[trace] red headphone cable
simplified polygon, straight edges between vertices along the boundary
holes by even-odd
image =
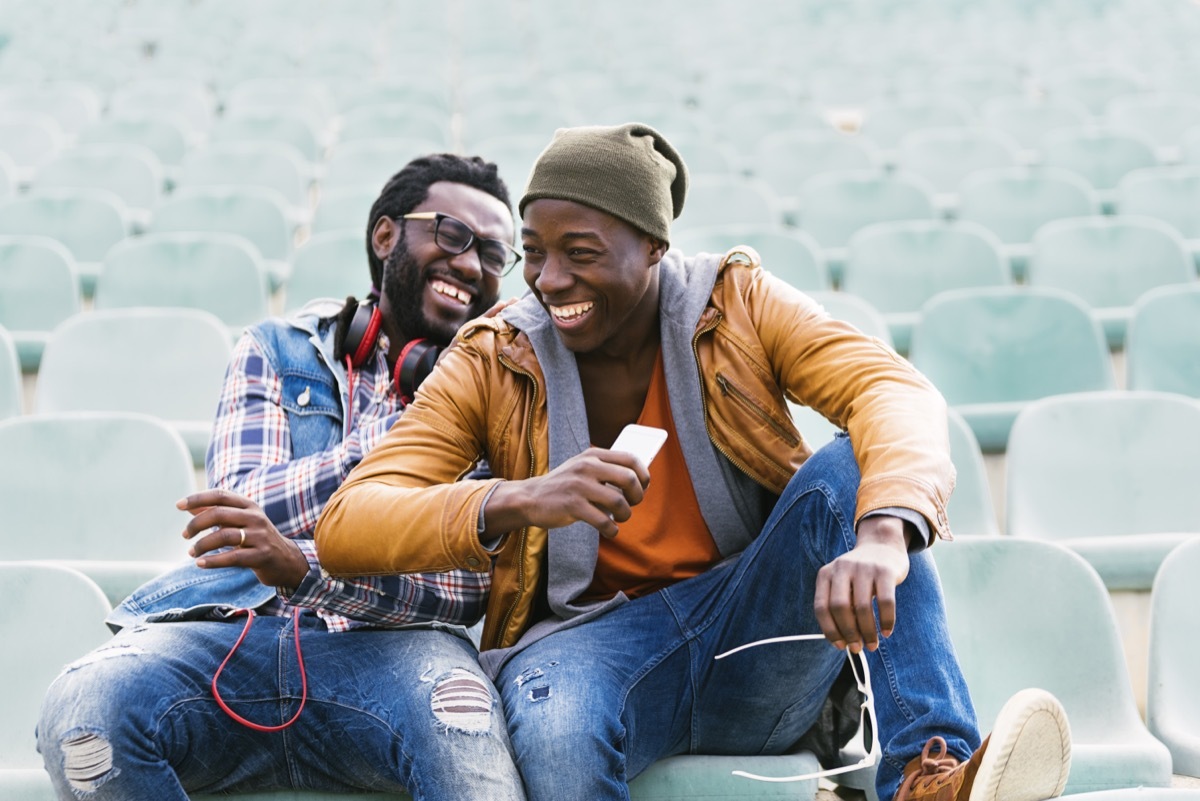
[[[294,607],[292,613],[292,622],[295,639],[295,647],[302,685],[302,693],[300,703],[294,715],[284,723],[274,726],[267,726],[255,723],[237,714],[223,700],[218,689],[218,678],[243,641],[251,627],[256,614],[253,610],[241,609],[234,611],[233,616],[245,613],[248,618],[244,627],[236,642],[215,673],[211,683],[211,691],[219,707],[234,720],[247,727],[260,732],[278,732],[291,726],[299,717],[303,710],[307,700],[307,677],[304,665],[300,640],[299,607]]]

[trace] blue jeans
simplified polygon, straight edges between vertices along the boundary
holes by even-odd
[[[296,723],[282,732],[263,733],[238,724],[217,706],[210,689],[211,678],[243,628],[244,621],[140,624],[121,630],[110,642],[64,669],[48,690],[38,728],[39,749],[61,800],[186,801],[188,793],[246,792],[273,789],[410,792],[416,799],[523,799],[524,795],[494,689],[478,667],[475,649],[468,641],[444,631],[425,630],[328,632],[314,616],[301,617],[300,632],[308,684],[308,701]],[[292,619],[260,616],[220,677],[220,695],[236,713],[260,725],[277,725],[294,715],[301,693]]]
[[[761,646],[715,662],[716,654],[757,639],[796,633],[820,633],[812,605],[817,570],[855,544],[853,525],[859,474],[847,437],[839,437],[808,460],[786,488],[757,540],[739,557],[701,575],[625,604],[598,618],[548,636],[518,653],[504,666],[497,680],[519,766],[531,801],[630,798],[626,784],[656,760],[675,754],[777,754],[786,752],[813,724],[846,657],[824,640]],[[913,553],[909,575],[897,592],[897,626],[869,658],[883,756],[876,775],[880,799],[893,799],[905,764],[919,754],[928,737],[940,734],[960,759],[966,759],[980,744],[974,711],[950,641],[939,581],[930,555]]]

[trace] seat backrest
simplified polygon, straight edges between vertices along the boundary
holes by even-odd
[[[183,160],[177,179],[178,188],[237,186],[257,187],[278,192],[292,208],[308,208],[308,183],[304,159],[300,152],[287,143],[258,141],[244,142],[217,142],[204,149],[191,152]]]
[[[1049,221],[1065,218],[1100,214],[1100,202],[1094,190],[1083,178],[1069,171],[1053,168],[1036,168],[1011,167],[976,171],[965,178],[959,188],[958,220],[977,222],[989,229],[1005,244],[1030,243],[1037,229]]]
[[[138,308],[95,311],[73,316],[53,331],[44,353],[36,388],[34,410],[39,413],[93,410],[142,412],[173,421],[211,421],[232,349],[229,331],[212,313],[194,309],[168,308]]]
[[[445,146],[434,140],[400,137],[357,140],[339,144],[332,148],[326,167],[325,175],[321,183],[323,191],[334,189],[371,189],[376,196],[386,181],[386,171],[381,171],[380,165],[403,165],[419,155],[443,150]],[[363,227],[366,221],[364,216]]]
[[[1115,388],[1115,378],[1104,334],[1087,307],[1070,293],[1043,287],[997,287],[946,291],[937,295],[922,307],[921,317],[914,328],[909,356],[914,365],[934,383],[952,405],[1009,401],[1024,401],[1055,394]]]
[[[74,189],[45,190],[35,195],[25,195],[0,201],[0,234],[46,236],[57,240],[69,250],[77,262],[100,262],[111,247],[129,234],[130,226],[123,203],[114,194],[96,190]]]
[[[140,145],[132,144],[88,144],[64,151],[38,170],[33,179],[31,187],[34,192],[49,189],[93,189],[107,191],[117,196],[127,207],[147,210],[155,206],[163,190],[164,183],[162,165],[152,151]]]
[[[181,122],[187,126],[187,132],[192,135],[204,134],[211,128],[216,111],[216,101],[210,89],[201,80],[181,79],[143,79],[115,89],[109,99],[109,117],[165,117],[171,120]]]
[[[940,221],[915,220],[875,224],[862,228],[851,237],[844,267],[842,289],[865,299],[882,312],[916,312],[931,297],[941,291],[970,287],[1006,285],[1009,280],[1009,270],[999,242],[990,231],[973,223],[948,224]]]
[[[379,189],[368,186],[337,189],[322,189],[310,225],[310,233],[314,235],[335,232],[353,231],[360,234],[366,230],[372,205],[379,194]]]
[[[988,127],[1002,131],[1010,136],[1024,148],[1037,149],[1046,135],[1051,131],[1062,128],[1076,128],[1085,124],[1090,116],[1087,108],[1078,102],[1069,99],[1049,100],[1033,100],[1023,95],[1013,95],[993,98],[983,104],[981,111],[982,120]]]
[[[1072,292],[1094,308],[1129,307],[1145,292],[1158,286],[1195,281],[1195,266],[1179,233],[1163,222],[1149,218],[1128,216],[1096,216],[1052,221],[1040,228],[1035,235],[1028,270],[1028,280],[1031,285],[1054,287]]]
[[[79,139],[80,144],[124,144],[141,146],[152,152],[163,166],[176,167],[183,159],[188,147],[187,132],[189,127],[185,121],[166,113],[150,116],[148,111],[141,114],[131,112],[130,116],[107,117],[96,121],[81,132]]]
[[[1136,390],[1152,390],[1178,393],[1200,398],[1200,284],[1194,284],[1163,287],[1146,293],[1135,303],[1127,334],[1126,353],[1127,387]]]
[[[1116,205],[1120,214],[1150,217],[1166,222],[1178,230],[1181,235],[1189,239],[1200,239],[1200,165],[1178,165],[1170,167],[1147,168],[1131,171],[1118,184]]]
[[[450,144],[449,119],[445,112],[398,103],[377,103],[357,106],[343,113],[339,142],[396,137],[402,137],[444,142],[445,146]]]
[[[0,88],[0,118],[9,118],[25,113],[43,114],[53,119],[64,134],[72,137],[100,116],[102,102],[97,90],[83,83],[70,81],[32,82],[26,81],[7,84]]]
[[[1137,534],[1163,534],[1200,533],[1200,459],[1200,402],[1168,393],[1110,391],[1043,398],[1021,410],[1012,428],[1006,457],[1007,531],[1017,536],[1052,540]]]
[[[94,306],[97,310],[145,306],[195,308],[211,312],[231,327],[251,325],[268,315],[267,274],[257,251],[250,242],[237,235],[213,233],[163,233],[128,239],[114,247],[106,257],[96,283]]]
[[[823,306],[832,317],[849,322],[865,334],[878,338],[891,347],[893,343],[890,329],[882,313],[866,300],[848,292],[822,291],[814,291],[806,293]]]
[[[1146,713],[1148,728],[1172,750],[1175,773],[1192,776],[1200,772],[1200,747],[1196,744],[1200,731],[1200,686],[1197,681],[1196,666],[1200,658],[1200,640],[1190,634],[1195,631],[1194,590],[1200,570],[1200,539],[1179,545],[1165,559],[1155,577],[1151,601],[1147,687],[1148,692]]]
[[[733,247],[748,244],[758,252],[762,260],[763,268],[797,288],[806,291],[830,290],[830,282],[824,259],[816,242],[807,234],[766,224],[733,224],[676,230],[672,234],[672,245],[678,247],[688,256],[704,252],[723,254]]]
[[[181,436],[163,421],[148,415],[113,412],[79,412],[63,414],[33,414],[0,422],[0,451],[6,455],[0,462],[0,538],[7,559],[118,560],[178,561],[186,556],[187,544],[180,535],[190,517],[174,507],[177,500],[194,491],[195,477],[192,458]]]
[[[0,769],[37,769],[43,766],[42,756],[36,752],[35,730],[46,690],[65,665],[105,642],[112,635],[103,622],[111,608],[101,589],[79,571],[55,565],[2,562],[0,566],[0,634],[7,646],[0,650],[0,674],[5,677],[5,714],[0,717]]]
[[[859,132],[880,148],[896,148],[905,136],[919,129],[957,127],[967,125],[972,115],[969,105],[958,98],[933,94],[909,94],[890,101],[874,102],[867,106]]]
[[[871,223],[915,219],[935,219],[932,188],[920,178],[903,173],[886,173],[875,170],[834,171],[816,175],[804,182],[799,193],[800,227],[814,238],[823,248],[842,247],[857,230]]]
[[[80,290],[72,256],[64,246],[55,240],[40,236],[0,236],[0,324],[13,331],[38,331],[47,333],[64,320],[80,311]]]
[[[782,225],[782,216],[775,195],[765,183],[736,176],[703,175],[694,177],[689,183],[687,201],[682,212],[674,225],[680,228],[722,224],[753,224]]]
[[[980,722],[993,721],[1007,699],[1023,688],[1040,687],[1054,694],[1065,707],[1076,742],[1112,742],[1122,729],[1142,729],[1124,658],[1116,620],[1107,591],[1094,570],[1081,557],[1054,543],[1002,537],[963,538],[951,543],[940,543],[932,549],[945,595],[948,628]]]
[[[1043,165],[1071,170],[1085,179],[1097,190],[1113,189],[1125,174],[1135,169],[1156,166],[1157,160],[1153,143],[1136,132],[1086,126],[1085,127],[1057,129],[1047,133],[1041,144],[1042,161]]]
[[[287,217],[286,200],[275,191],[259,187],[239,187],[222,186],[179,189],[166,198],[155,211],[150,227],[151,232],[214,232],[240,235],[253,243],[263,259],[287,261],[292,251],[292,230]]]
[[[1127,69],[1104,62],[1097,64],[1071,64],[1048,71],[1040,77],[1040,82],[1047,96],[1052,100],[1067,99],[1079,102],[1094,115],[1102,115],[1110,101],[1117,97],[1139,92],[1143,87],[1142,78]]]
[[[1018,144],[1001,132],[985,128],[957,127],[919,129],[903,137],[898,146],[897,163],[901,169],[924,177],[940,192],[955,193],[966,176],[979,169],[1014,166],[1018,163]]]
[[[259,111],[244,111],[235,116],[222,116],[214,126],[209,138],[210,142],[224,144],[243,143],[281,145],[295,150],[298,155],[309,164],[316,163],[322,159],[324,147],[312,122],[307,116],[280,110]]]
[[[12,337],[4,327],[0,324],[0,421],[21,415],[23,403],[23,378],[17,352]]]
[[[16,167],[23,170],[30,171],[49,161],[60,151],[64,144],[64,136],[58,124],[50,117],[43,114],[15,114],[0,120],[0,151],[8,155]]]
[[[1108,102],[1105,115],[1108,121],[1116,127],[1137,131],[1152,141],[1159,147],[1174,147],[1179,145],[1184,132],[1193,126],[1200,125],[1200,99],[1193,94],[1153,92],[1118,96]]]
[[[762,137],[754,153],[753,168],[755,176],[767,183],[778,196],[793,197],[799,192],[803,182],[814,175],[829,171],[870,169],[878,163],[878,152],[872,143],[862,138],[848,135],[827,127],[823,129],[804,129],[776,130]],[[680,152],[690,153],[685,149]]]
[[[952,460],[957,472],[956,484],[947,507],[951,529],[955,535],[999,535],[1000,531],[993,501],[986,467],[979,442],[972,430],[960,413],[951,408],[948,412],[948,425]]]
[[[370,281],[366,260],[366,242],[362,231],[349,230],[316,234],[298,248],[293,258],[291,274],[285,289],[284,311],[290,312],[301,308],[305,303],[318,298],[344,299],[348,296],[363,296],[369,287]]]

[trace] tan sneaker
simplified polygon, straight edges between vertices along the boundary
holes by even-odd
[[[1041,801],[1061,795],[1066,783],[1070,766],[1071,738],[1065,711],[1054,695],[1039,689],[1026,689],[1015,694],[1001,709],[992,732],[967,762],[961,763],[947,752],[945,740],[934,736],[926,744],[920,757],[915,758],[904,768],[904,779],[894,801]]]

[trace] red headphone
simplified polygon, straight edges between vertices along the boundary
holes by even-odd
[[[395,365],[393,380],[397,392],[405,405],[411,403],[418,387],[433,369],[440,354],[441,348],[423,337],[407,341]],[[369,299],[359,303],[348,325],[343,347],[343,356],[349,361],[352,368],[361,368],[371,355],[376,345],[382,324],[382,315],[375,301]]]

